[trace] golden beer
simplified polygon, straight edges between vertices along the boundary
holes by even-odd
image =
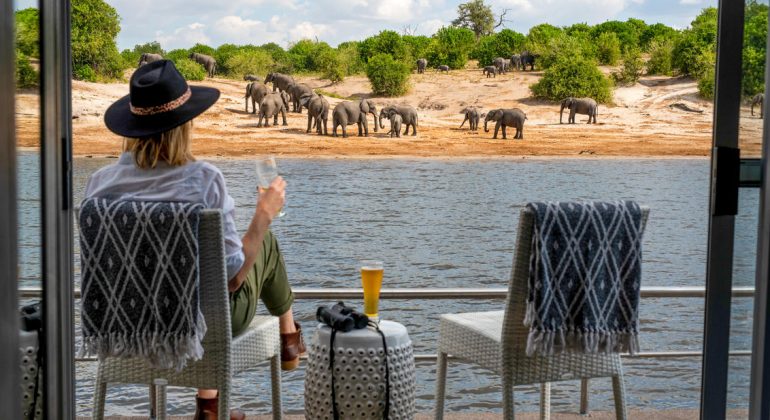
[[[378,305],[384,270],[383,265],[381,261],[363,261],[361,267],[361,275],[364,294],[364,313],[371,318],[378,318]]]

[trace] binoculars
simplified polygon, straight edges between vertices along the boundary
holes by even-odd
[[[347,306],[346,307],[342,301],[330,307],[320,306],[317,310],[316,317],[318,321],[334,329],[344,332],[348,332],[354,329],[362,329],[367,327],[369,320],[367,316]]]

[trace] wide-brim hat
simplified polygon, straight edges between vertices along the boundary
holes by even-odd
[[[209,108],[218,100],[220,93],[217,89],[208,87],[190,86],[170,60],[160,60],[140,66],[133,74],[130,80],[129,94],[113,103],[105,113],[104,118],[107,128],[118,135],[132,138],[147,137],[159,134],[179,126],[191,120]]]

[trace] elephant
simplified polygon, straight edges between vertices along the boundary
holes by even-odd
[[[189,56],[190,59],[200,64],[204,67],[207,72],[208,77],[213,77],[216,72],[216,60],[212,57],[208,55],[192,52]]]
[[[511,67],[513,69],[518,70],[516,71],[521,70],[521,55],[517,54],[513,54],[510,59]]]
[[[246,88],[245,100],[246,102],[246,112],[248,112],[248,106],[249,98],[251,98],[253,109],[252,113],[256,113],[258,104],[261,104],[263,98],[268,94],[268,90],[266,86],[258,81],[256,81],[248,84]]]
[[[289,97],[288,93],[284,92],[280,92],[278,93],[270,93],[265,96],[260,104],[259,119],[257,127],[262,127],[262,122],[264,117],[264,124],[266,127],[270,126],[268,118],[273,117],[274,121],[273,125],[278,125],[278,114],[280,113],[282,117],[284,126],[287,126],[286,113],[288,111]]]
[[[755,105],[759,105],[760,114],[760,118],[763,118],[763,111],[764,93],[758,93],[752,98],[751,105],[751,114],[753,117],[754,113],[754,109]]]
[[[259,77],[255,75],[251,74],[247,74],[249,75],[244,75],[243,80],[245,81],[249,81],[254,82],[259,80]]]
[[[368,129],[367,114],[371,113],[374,118],[374,131],[378,132],[377,121],[377,112],[376,107],[372,101],[367,99],[363,99],[357,102],[346,101],[338,103],[334,108],[332,116],[333,124],[333,136],[337,138],[337,127],[341,125],[343,137],[347,137],[346,127],[353,124],[357,124],[359,136],[368,136]]]
[[[465,116],[463,121],[460,126],[461,129],[467,120],[470,126],[470,131],[478,131],[478,126],[480,119],[486,116],[486,114],[480,114],[477,108],[472,106],[464,108],[461,112]]]
[[[272,81],[273,85],[273,92],[276,92],[276,90],[285,91],[287,90],[290,84],[295,83],[293,77],[281,73],[271,72],[266,77],[263,83],[266,84]]]
[[[487,78],[494,77],[496,78],[497,70],[497,66],[496,68],[493,64],[492,66],[488,66],[484,67],[483,72],[483,74],[485,74]]]
[[[317,134],[328,135],[327,127],[328,117],[330,106],[329,102],[325,99],[323,95],[318,95],[313,92],[312,93],[303,95],[300,99],[300,105],[308,108],[308,124],[307,133],[311,132],[311,125],[317,129]]]
[[[385,128],[382,122],[383,118],[388,117],[391,111],[394,111],[400,115],[402,119],[402,123],[406,126],[403,134],[408,136],[410,125],[412,128],[412,135],[416,137],[418,124],[418,118],[417,111],[411,106],[403,105],[401,106],[389,106],[385,107],[380,111],[379,120],[380,128],[384,129]]]
[[[440,65],[437,67],[437,71],[439,72],[443,72],[441,71],[448,73],[450,69],[448,65]]]
[[[496,67],[499,74],[505,74],[506,72],[506,61],[510,61],[502,57],[498,57],[493,60],[493,65]]]
[[[400,138],[401,134],[400,132],[402,124],[402,118],[400,114],[393,109],[392,108],[388,114],[391,128],[389,133],[391,138],[396,137]]]
[[[596,116],[598,113],[598,106],[595,100],[588,98],[576,98],[568,97],[561,102],[560,115],[560,125],[562,122],[563,112],[564,108],[568,108],[570,111],[568,123],[573,124],[575,123],[575,114],[585,114],[589,116],[588,121],[589,125],[593,121],[594,125],[596,122]]]
[[[523,128],[524,122],[527,118],[525,114],[521,109],[515,108],[511,109],[497,109],[489,111],[485,118],[484,132],[488,132],[489,130],[487,126],[488,121],[495,121],[496,123],[493,139],[497,139],[498,130],[502,125],[502,135],[503,139],[506,139],[506,127],[511,126],[516,128],[516,133],[513,139],[523,139]]]
[[[138,67],[140,67],[144,64],[145,64],[161,60],[163,59],[163,56],[159,54],[147,53],[143,53],[140,57]]]
[[[417,66],[417,73],[420,74],[424,74],[426,68],[428,63],[426,59],[424,58],[421,58],[416,61]]]
[[[527,51],[521,53],[520,58],[520,62],[521,68],[524,72],[526,70],[526,66],[530,64],[530,71],[533,71],[534,69],[535,60],[536,56]]]
[[[314,94],[314,91],[308,85],[299,83],[291,83],[287,88],[287,92],[290,95],[292,104],[292,112],[302,113],[302,106],[300,102],[301,97],[307,94]]]

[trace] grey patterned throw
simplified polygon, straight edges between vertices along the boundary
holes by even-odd
[[[82,283],[81,311],[83,343],[81,355],[95,354],[101,357],[144,357],[155,367],[182,370],[189,360],[199,360],[203,354],[201,342],[207,329],[199,305],[198,228],[201,205],[187,203],[120,201],[92,198],[82,202],[79,216]]]
[[[535,219],[531,250],[529,285],[525,322],[530,329],[526,351],[528,355],[548,355],[563,352],[599,353],[618,352],[638,353],[638,307],[641,276],[641,261],[642,211],[637,203],[630,201],[611,202],[537,202],[528,204],[527,208],[534,213]]]

